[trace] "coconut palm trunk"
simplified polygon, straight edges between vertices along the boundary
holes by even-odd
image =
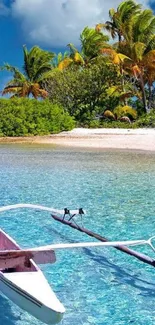
[[[142,93],[142,97],[144,108],[145,113],[150,113],[150,109],[147,103],[147,101],[145,89],[143,77],[141,73],[139,75],[139,82]]]
[[[152,88],[150,84],[148,85],[149,93],[148,102],[148,106],[149,112],[151,110],[151,106],[152,96]]]
[[[120,70],[121,78],[122,92],[125,93],[125,81],[124,76],[123,65],[121,61],[120,64]],[[128,101],[126,97],[124,99],[124,105],[127,106],[128,105]]]

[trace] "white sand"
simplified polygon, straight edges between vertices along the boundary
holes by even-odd
[[[114,149],[142,150],[155,151],[155,129],[93,129],[77,128],[67,132],[62,132],[58,134],[54,135],[46,136],[24,137],[0,138],[0,142],[18,143],[22,143],[24,142],[29,143],[52,144],[63,146],[77,147],[84,148],[92,148],[105,149],[105,148]]]
[[[142,135],[147,134],[154,134],[155,136],[155,129],[127,129],[111,128],[113,129],[105,128],[90,129],[84,128],[76,128],[71,131],[63,132],[61,132],[61,135],[75,135],[79,136],[88,135],[96,135],[113,134],[135,134],[133,135],[138,134]]]

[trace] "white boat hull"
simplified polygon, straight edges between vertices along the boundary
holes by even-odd
[[[64,307],[59,301],[51,289],[41,271],[33,272],[34,273],[39,273],[39,277],[42,281],[38,284],[38,288],[40,285],[40,295],[45,295],[45,291],[42,293],[42,282],[44,278],[44,283],[47,290],[47,297],[49,297],[49,302],[44,301],[44,299],[38,299],[28,291],[24,290],[21,286],[17,285],[18,281],[14,281],[12,275],[14,275],[17,280],[18,275],[17,273],[13,274],[5,273],[0,272],[0,291],[7,297],[17,305],[21,308],[29,313],[38,319],[47,324],[55,324],[60,322],[62,318],[65,311]],[[28,272],[25,273],[26,278],[28,276]]]

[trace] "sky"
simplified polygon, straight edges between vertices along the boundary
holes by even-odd
[[[25,45],[30,49],[33,45],[39,45],[41,48],[49,50],[53,52],[65,51],[67,43],[74,43],[75,47],[79,45],[79,35],[85,26],[93,27],[98,23],[108,21],[108,12],[110,8],[117,8],[121,1],[119,0],[40,0],[0,0],[0,66],[6,63],[22,68],[23,60],[22,46]],[[0,89],[4,88],[3,87],[10,78],[7,72],[0,72]],[[136,2],[143,4],[144,7],[151,8],[155,12],[155,0],[142,0]]]

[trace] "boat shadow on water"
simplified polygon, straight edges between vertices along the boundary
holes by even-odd
[[[155,296],[155,282],[152,282],[148,281],[136,274],[131,274],[122,268],[111,262],[106,258],[102,255],[100,255],[96,254],[89,249],[85,248],[84,249],[85,253],[90,256],[90,258],[94,260],[96,262],[104,266],[105,269],[110,268],[111,272],[114,276],[114,278],[111,282],[112,284],[117,285],[127,284],[139,290],[139,295],[146,296],[154,298]]]
[[[151,282],[146,280],[143,276],[137,274],[132,274],[125,269],[122,268],[108,260],[106,257],[100,254],[100,255],[91,249],[87,248],[82,248],[85,254],[90,257],[93,261],[103,266],[103,273],[101,269],[100,270],[100,274],[104,276],[105,274],[105,269],[110,269],[111,274],[115,277],[111,280],[111,284],[116,285],[122,285],[126,284],[138,290],[139,290],[139,295],[147,297],[147,296],[150,297],[154,298],[155,296],[155,282]],[[46,228],[46,232],[48,229],[48,232],[52,233],[53,232],[63,240],[73,243],[77,242],[78,241],[72,240],[67,236],[63,234],[62,235],[59,231],[52,227],[49,228]],[[129,270],[132,272],[133,273],[133,270]]]
[[[21,321],[21,319],[20,315],[14,315],[13,310],[12,312],[11,306],[9,300],[4,297],[5,296],[0,295],[0,324],[3,325],[15,325],[20,319]]]

